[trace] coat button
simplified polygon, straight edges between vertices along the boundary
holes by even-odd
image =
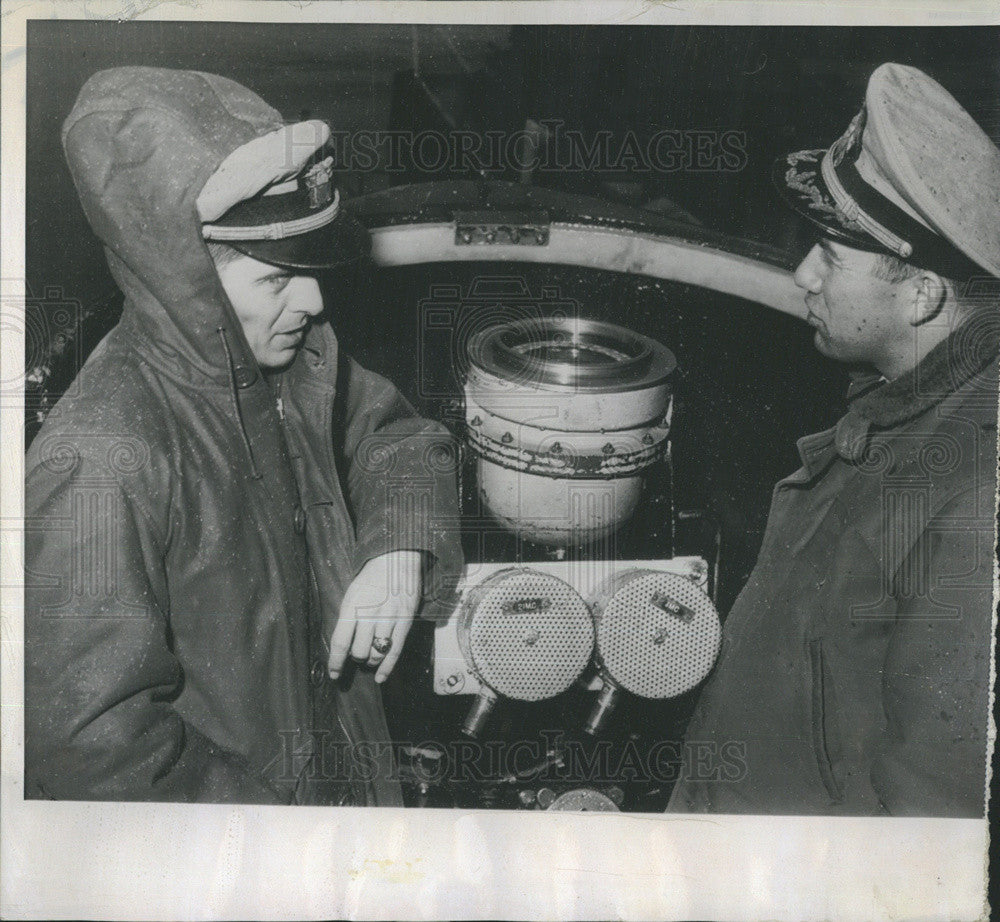
[[[326,675],[326,666],[321,660],[317,659],[313,664],[310,673],[311,684],[315,687],[321,686]]]
[[[293,515],[293,523],[294,529],[297,534],[302,534],[305,532],[306,520],[306,516],[305,511],[301,505],[297,505],[294,510]]]
[[[234,379],[238,388],[244,389],[250,387],[256,379],[256,371],[252,366],[239,364],[234,367],[233,371]]]

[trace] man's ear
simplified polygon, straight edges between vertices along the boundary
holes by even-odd
[[[912,303],[913,309],[910,321],[911,326],[919,326],[932,320],[939,316],[948,299],[949,291],[946,280],[931,270],[922,270],[919,274],[908,280],[912,288]]]

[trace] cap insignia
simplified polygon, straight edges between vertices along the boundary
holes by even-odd
[[[839,165],[848,155],[852,155],[860,148],[867,115],[865,105],[860,111],[856,114],[843,134],[831,147],[829,152],[833,165]]]
[[[332,157],[316,164],[303,175],[303,182],[307,190],[309,207],[314,210],[328,205],[333,200],[332,173]]]
[[[789,167],[785,174],[785,181],[789,188],[807,197],[807,204],[810,209],[821,212],[835,219],[845,227],[852,230],[859,230],[858,225],[833,202],[827,199],[815,183],[816,171],[815,165],[823,151],[802,151],[786,155],[786,161]],[[799,163],[809,164],[805,169],[800,169]]]

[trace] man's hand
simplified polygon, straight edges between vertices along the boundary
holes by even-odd
[[[337,624],[332,635],[328,667],[331,678],[338,678],[348,655],[360,663],[378,667],[375,680],[380,683],[385,681],[400,655],[421,598],[422,586],[422,551],[394,551],[369,560],[351,583],[344,595]]]

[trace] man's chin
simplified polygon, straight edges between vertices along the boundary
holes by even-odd
[[[821,328],[817,328],[814,333],[813,344],[817,351],[826,357],[834,359],[838,358],[835,351],[825,333]]]
[[[290,349],[277,349],[270,351],[268,355],[263,359],[258,359],[258,364],[265,370],[269,372],[279,372],[288,368],[294,359],[298,350],[294,348]]]

